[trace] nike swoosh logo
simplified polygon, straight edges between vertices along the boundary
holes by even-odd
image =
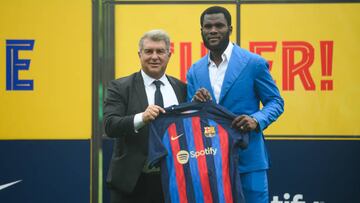
[[[9,183],[1,185],[0,186],[0,190],[2,190],[13,185],[22,181],[23,180],[20,180],[16,181]]]
[[[179,138],[183,135],[183,133],[177,136],[172,136],[171,139],[173,141]]]

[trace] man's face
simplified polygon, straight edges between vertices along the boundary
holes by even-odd
[[[143,44],[143,48],[138,53],[141,62],[142,68],[142,69],[145,73],[153,78],[158,79],[164,74],[169,60],[171,55],[166,48],[166,45],[164,41],[153,41],[150,39],[144,39]]]
[[[223,50],[221,51],[225,50],[229,42],[229,37],[232,31],[232,26],[229,26],[223,13],[218,13],[214,14],[205,14],[203,24],[201,28],[201,32],[204,43],[207,48],[212,51]]]

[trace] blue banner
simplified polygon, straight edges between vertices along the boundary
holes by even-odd
[[[360,164],[359,160],[360,150],[360,141],[356,141],[328,140],[324,141],[318,140],[271,140],[267,142],[271,160],[271,167],[269,171],[269,179],[270,203],[331,203],[354,202],[360,202]]]
[[[360,202],[360,163],[359,159],[360,151],[360,141],[354,140],[350,141],[336,140],[267,140],[266,142],[271,161],[271,167],[268,174],[269,179],[270,203],[331,203],[354,202]],[[105,181],[112,150],[112,140],[104,140],[103,147],[104,153],[104,181]],[[106,188],[106,184],[104,182],[104,202],[109,202],[109,192]]]
[[[53,140],[46,141],[40,140],[18,140],[14,141],[2,140],[0,144],[0,202],[23,203],[33,202],[34,203],[85,203],[90,202],[90,140],[63,140],[59,141]]]

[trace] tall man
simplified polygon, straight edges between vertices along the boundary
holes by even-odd
[[[152,30],[144,34],[140,40],[138,53],[142,67],[140,71],[129,76],[111,81],[108,88],[108,94],[104,106],[104,119],[105,131],[108,136],[116,139],[107,180],[110,190],[112,203],[160,203],[164,201],[161,186],[159,169],[149,168],[146,162],[148,150],[148,123],[154,120],[165,107],[180,103],[186,101],[186,85],[182,82],[170,76],[165,75],[166,68],[171,55],[170,50],[170,40],[168,36],[164,31],[158,30]]]
[[[193,98],[202,101],[210,99],[228,109],[239,116],[234,119],[232,126],[242,131],[250,133],[250,141],[247,149],[239,151],[240,158],[239,163],[239,169],[245,197],[247,203],[262,203],[269,202],[268,194],[267,171],[269,164],[266,148],[264,143],[263,130],[278,118],[282,114],[284,102],[270,74],[266,60],[257,55],[243,49],[229,41],[229,37],[232,31],[231,20],[231,16],[226,8],[215,6],[207,9],[202,13],[200,18],[202,38],[210,53],[192,65],[187,75],[188,87],[188,100]],[[263,108],[259,109],[261,101]]]

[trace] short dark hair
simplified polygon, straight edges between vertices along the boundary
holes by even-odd
[[[200,21],[202,27],[203,26],[204,16],[207,14],[212,14],[223,13],[226,20],[228,24],[228,26],[231,26],[231,16],[229,12],[226,8],[218,6],[214,6],[207,8],[201,15]]]

